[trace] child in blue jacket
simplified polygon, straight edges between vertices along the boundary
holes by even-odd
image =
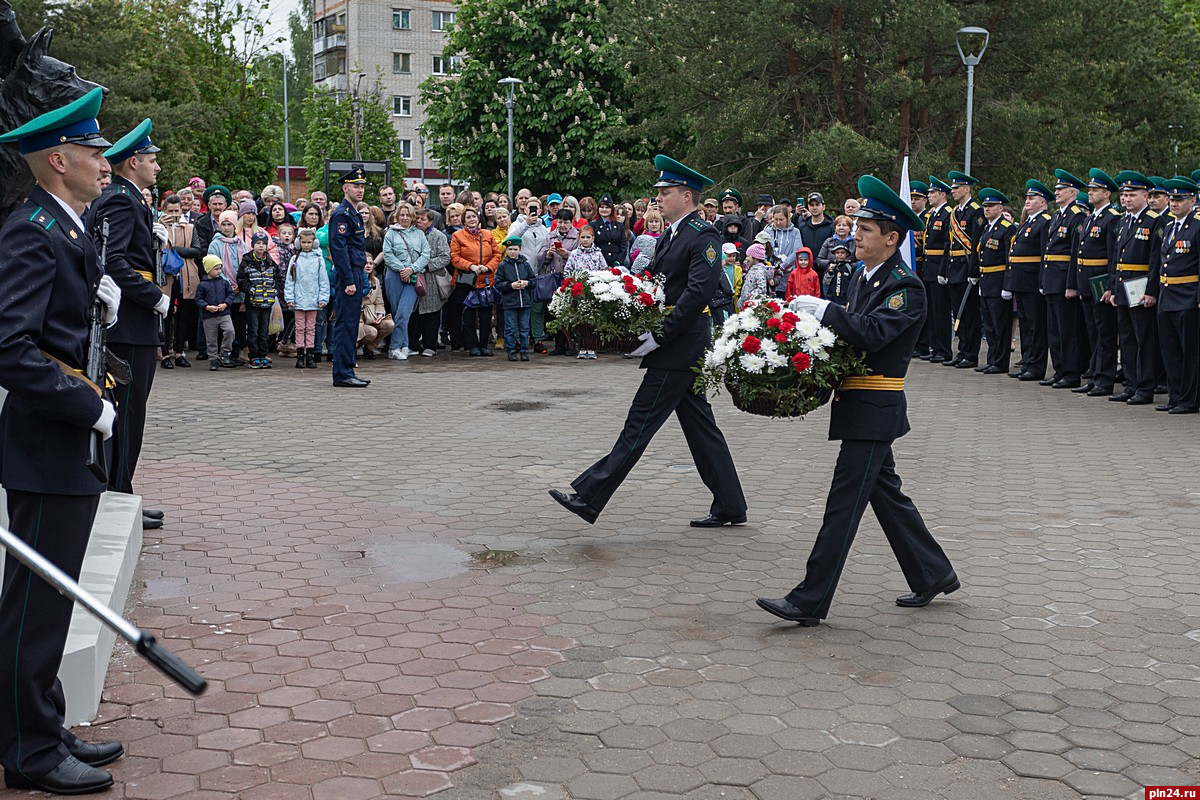
[[[504,338],[508,361],[517,361],[519,348],[519,361],[528,361],[531,312],[533,304],[532,289],[536,274],[526,258],[521,253],[523,239],[518,236],[510,236],[503,241],[506,256],[497,267],[495,283],[502,293],[502,304],[504,311]]]

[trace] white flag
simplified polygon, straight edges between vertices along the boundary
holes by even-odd
[[[903,159],[898,195],[910,209],[912,208],[909,172],[909,159],[906,154]],[[905,241],[900,248],[903,259],[908,269],[915,272],[915,245],[914,232],[909,232]]]

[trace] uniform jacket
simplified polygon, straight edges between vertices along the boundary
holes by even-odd
[[[942,262],[940,275],[947,278],[949,284],[961,284],[972,278],[979,276],[976,248],[986,223],[980,204],[972,198],[954,208],[949,225],[949,257]]]
[[[328,241],[330,257],[334,267],[334,283],[337,291],[340,295],[347,286],[354,285],[361,296],[369,288],[364,285],[366,257],[364,224],[358,211],[344,198],[330,215],[328,227]]]
[[[83,229],[78,227],[54,197],[38,186],[31,188],[28,200],[11,214],[0,229],[0,351],[0,383],[8,392],[0,417],[0,481],[7,489],[70,495],[98,495],[106,489],[85,467],[92,424],[101,417],[102,399],[86,383],[46,357],[42,351],[75,368],[84,368],[89,323],[88,315],[101,275],[95,247]]]
[[[936,283],[939,276],[948,260],[951,223],[951,210],[949,204],[943,204],[939,209],[928,213],[924,238],[924,256],[921,264],[919,277],[926,283]]]
[[[1015,230],[1008,259],[1008,269],[1005,275],[1004,289],[1014,293],[1039,293],[1043,259],[1050,228],[1051,214],[1045,211],[1030,216]]]
[[[1088,218],[1088,212],[1075,202],[1067,206],[1053,211],[1048,226],[1047,237],[1043,258],[1039,287],[1043,295],[1062,294],[1069,286],[1074,287],[1074,270],[1072,266],[1079,233]]]
[[[1192,213],[1184,217],[1178,235],[1172,236],[1173,217],[1168,216],[1168,223],[1164,228],[1161,247],[1157,309],[1161,312],[1177,312],[1196,309],[1200,299],[1200,282],[1166,283],[1170,279],[1200,275],[1200,213]]]
[[[155,244],[152,229],[152,212],[144,203],[140,189],[124,177],[114,174],[111,182],[90,208],[85,222],[92,237],[96,239],[103,220],[108,218],[110,230],[105,271],[121,288],[122,296],[117,323],[107,332],[107,342],[156,347],[159,343],[160,318],[153,310],[164,294],[152,279],[148,280],[138,273],[154,274]]]
[[[993,223],[989,223],[985,218],[985,228],[976,246],[976,252],[980,274],[980,296],[993,298],[1000,297],[1002,292],[1006,288],[1009,253],[1017,227],[1002,216]]]
[[[297,253],[286,271],[284,294],[285,303],[295,304],[295,309],[304,311],[319,310],[322,304],[328,303],[330,296],[330,284],[323,257],[318,250]]]
[[[1075,287],[1083,298],[1092,299],[1089,279],[1099,274],[1110,274],[1113,268],[1117,244],[1118,225],[1122,216],[1111,204],[1098,211],[1088,215],[1079,231],[1075,247],[1075,257],[1071,263],[1072,273],[1068,286]]]
[[[665,318],[662,333],[654,335],[660,346],[642,359],[641,367],[683,371],[689,371],[697,364],[712,340],[711,319],[704,312],[716,291],[722,267],[721,240],[715,228],[700,218],[698,212],[692,212],[681,220],[673,236],[660,238],[650,268],[651,273],[664,276],[665,305],[672,308]]]
[[[1117,248],[1109,274],[1109,288],[1117,305],[1128,306],[1128,299],[1122,285],[1124,281],[1144,277],[1148,278],[1146,294],[1157,297],[1164,222],[1166,218],[1147,207],[1138,214],[1125,213],[1117,224]]]
[[[472,233],[469,229],[464,228],[455,232],[450,242],[451,264],[456,273],[470,272],[471,265],[482,264],[490,269],[475,276],[475,289],[493,285],[496,268],[503,257],[503,253],[490,232],[481,228]]]
[[[619,265],[628,266],[629,241],[626,237],[626,229],[623,223],[612,220],[598,219],[590,223],[595,235],[595,244],[601,251],[608,267]]]
[[[871,375],[895,378],[904,378],[926,314],[926,297],[923,283],[905,267],[901,254],[897,252],[883,263],[868,282],[864,268],[860,268],[852,275],[848,308],[831,303],[825,309],[822,322],[848,343],[865,352]],[[910,431],[904,390],[892,391],[855,389],[838,391],[832,404],[829,434],[831,440],[852,439],[876,441],[892,441]]]

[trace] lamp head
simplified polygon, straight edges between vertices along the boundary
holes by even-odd
[[[979,27],[963,27],[956,32],[956,45],[960,58],[965,65],[971,67],[978,65],[987,47],[991,35],[986,29]]]

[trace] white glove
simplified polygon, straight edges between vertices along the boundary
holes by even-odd
[[[103,440],[108,440],[112,435],[116,414],[114,405],[108,400],[102,398],[102,411],[99,417],[91,427],[103,435]]]
[[[816,317],[819,321],[823,320],[823,315],[826,308],[829,304],[829,301],[818,297],[802,295],[795,298],[789,303],[789,307],[795,312],[807,312]]]
[[[163,295],[153,308],[154,312],[163,317],[167,316],[170,304],[170,299],[167,295]]]
[[[109,328],[116,323],[122,294],[120,288],[110,276],[104,274],[99,281],[96,297],[104,304],[104,322]]]
[[[632,357],[642,357],[659,348],[660,346],[651,332],[647,332],[640,335],[639,338],[643,343],[630,353]]]
[[[162,249],[168,248],[169,238],[167,227],[160,222],[154,222],[152,226],[153,235],[158,241]]]
[[[1013,296],[1012,292],[1006,290],[1002,290],[1001,294],[1002,300],[1012,300]]]
[[[975,286],[978,285],[980,279],[977,277],[973,277],[975,278],[968,278],[968,282],[971,286]]]
[[[943,286],[948,285],[948,278],[945,276],[941,276],[939,275],[937,279],[938,284]]]

